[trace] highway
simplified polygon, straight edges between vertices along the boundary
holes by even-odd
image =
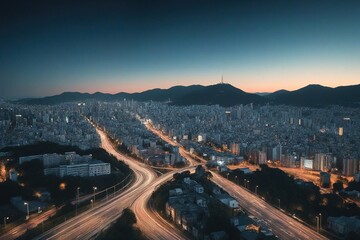
[[[148,202],[154,190],[165,182],[171,179],[174,173],[183,171],[194,167],[192,166],[167,173],[159,177],[156,174],[150,167],[131,158],[116,151],[104,132],[97,129],[98,134],[100,135],[102,146],[105,150],[116,157],[117,159],[122,160],[134,171],[134,181],[124,192],[107,201],[97,202],[93,209],[83,213],[78,216],[67,221],[46,232],[35,239],[92,239],[111,224],[115,220],[121,215],[123,209],[131,206],[137,217],[137,224],[143,233],[150,239],[188,239],[185,235],[174,226],[166,221],[148,206]]]
[[[251,215],[264,222],[268,229],[269,229],[277,236],[281,239],[288,240],[305,240],[309,239],[314,240],[318,240],[327,239],[327,238],[308,227],[276,208],[275,208],[260,198],[214,172],[211,172],[213,176],[212,181],[222,188],[237,200],[242,208]],[[174,146],[179,146],[180,154],[187,158],[190,163],[196,163],[196,160],[179,144],[172,141],[164,134],[160,131],[153,128],[152,124],[146,124],[146,127],[151,131],[170,144]]]
[[[259,219],[264,220],[268,228],[276,235],[281,239],[302,240],[309,239],[316,240],[327,239],[327,238],[308,227],[296,220],[275,208],[266,202],[262,199],[251,193],[241,187],[221,176],[216,173],[212,172],[213,176],[212,180],[219,186],[221,187],[237,200],[242,208],[250,214],[254,216]]]
[[[1,240],[9,240],[17,238],[24,234],[27,230],[35,227],[39,224],[40,224],[56,213],[56,210],[57,209],[53,208],[36,216],[34,214],[30,215],[30,219],[25,222],[19,225],[12,228],[8,231],[2,235],[0,237]],[[13,224],[10,224],[6,227],[9,227]]]
[[[146,186],[141,188],[141,193],[136,196],[131,204],[131,208],[134,212],[137,218],[137,225],[141,230],[144,235],[150,239],[188,239],[185,235],[174,226],[161,217],[158,213],[154,211],[149,207],[148,203],[152,194],[156,189],[167,181],[171,180],[174,173],[193,169],[194,167],[191,163],[190,166],[186,168],[181,169],[177,169],[162,175],[156,179],[152,178],[151,182],[146,182]],[[125,163],[129,165],[131,169],[135,170],[140,168],[149,172],[156,177],[155,173],[149,166],[139,162],[133,159],[129,159],[126,155],[120,159],[126,159]],[[97,130],[101,137],[102,147],[107,151],[115,156],[119,153],[113,148],[111,144],[108,140],[103,132]]]
[[[179,170],[169,172],[161,176],[152,183],[148,188],[134,203],[131,207],[137,217],[137,225],[146,236],[150,239],[161,239],[165,240],[170,239],[178,240],[183,239],[189,239],[184,234],[173,225],[161,217],[156,211],[149,208],[148,203],[152,194],[156,189],[167,181],[171,180],[175,172],[181,172],[187,170],[191,170],[196,167],[192,166]]]
[[[147,190],[150,185],[157,177],[154,171],[150,169],[143,164],[139,163],[125,155],[118,153],[114,148],[104,132],[97,130],[98,134],[100,135],[102,146],[105,150],[115,156],[117,159],[122,160],[134,171],[134,181],[124,192],[107,201],[96,202],[94,208],[79,215],[65,222],[46,232],[35,239],[89,239],[96,235],[111,224],[116,219],[121,215],[123,209],[130,206],[135,200],[141,196],[143,192]]]

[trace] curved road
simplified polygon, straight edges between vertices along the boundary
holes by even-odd
[[[80,215],[65,222],[46,232],[35,239],[89,239],[93,238],[106,228],[121,215],[123,209],[132,205],[137,218],[139,227],[148,238],[153,239],[188,239],[184,234],[152,211],[148,206],[148,201],[154,189],[170,179],[174,173],[184,171],[184,169],[167,173],[158,178],[155,172],[148,166],[141,163],[131,158],[116,151],[104,132],[97,129],[98,134],[100,135],[102,146],[107,152],[115,156],[117,159],[122,160],[134,171],[134,182],[124,192],[107,201],[98,202],[94,208],[81,214]]]
[[[130,206],[134,200],[138,198],[157,177],[154,171],[143,166],[125,155],[118,153],[114,148],[104,132],[97,130],[97,131],[101,138],[102,147],[108,152],[116,157],[117,159],[122,160],[134,171],[134,180],[130,187],[129,187],[122,193],[107,201],[97,202],[94,208],[79,215],[53,228],[36,238],[37,239],[88,239],[96,235],[109,225],[121,215],[123,209]]]
[[[194,169],[194,165],[193,166],[170,172],[169,172],[161,176],[152,183],[148,188],[134,203],[131,207],[137,217],[137,224],[143,233],[150,239],[162,239],[164,240],[171,239],[175,240],[188,239],[184,234],[173,225],[161,217],[157,212],[152,210],[148,205],[150,198],[152,194],[156,189],[167,181],[171,180],[174,173]]]

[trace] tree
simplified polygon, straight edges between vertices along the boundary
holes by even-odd
[[[135,214],[128,208],[127,208],[123,210],[123,214],[121,220],[122,221],[127,225],[133,226],[132,225],[136,224],[137,220]]]
[[[336,192],[341,192],[339,191],[343,190],[343,183],[339,180],[333,184],[333,191]]]
[[[211,172],[207,171],[206,170],[205,175],[207,179],[211,179],[213,176]]]

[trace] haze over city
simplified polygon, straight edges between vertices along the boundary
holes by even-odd
[[[137,92],[155,88],[166,88],[177,85],[190,85],[195,84],[210,85],[219,82],[222,74],[225,81],[247,92],[273,92],[281,89],[294,90],[310,84],[319,84],[332,87],[359,84],[360,68],[360,29],[358,25],[360,18],[358,1],[303,1],[182,1],[107,1],[106,5],[92,1],[53,1],[49,2],[35,1],[2,1],[0,9],[0,76],[2,84],[0,94],[1,98],[42,97],[67,91],[116,93],[121,92]]]

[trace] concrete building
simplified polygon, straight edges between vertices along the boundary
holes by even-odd
[[[342,217],[328,217],[327,221],[328,225],[329,228],[336,233],[347,236],[348,233],[353,232],[360,234],[360,219],[358,216],[354,216],[350,217],[340,216]]]
[[[106,163],[99,161],[94,161],[90,164],[89,165],[89,175],[90,177],[93,176],[107,175],[111,174],[111,168],[110,163]]]
[[[356,182],[360,182],[360,172],[358,172],[358,173],[354,175],[354,179]]]
[[[43,155],[34,155],[30,156],[24,156],[19,158],[19,163],[20,165],[26,162],[29,162],[33,160],[38,159],[42,160],[43,159]]]
[[[343,175],[348,176],[354,176],[358,171],[359,173],[359,160],[355,159],[343,159]]]
[[[326,172],[320,172],[320,183],[321,187],[330,187],[330,174]]]
[[[231,153],[235,155],[239,155],[240,153],[240,144],[236,143],[232,143],[231,146]]]
[[[259,155],[258,162],[259,166],[261,164],[267,164],[267,155],[265,151],[259,151]]]
[[[50,175],[52,174],[61,177],[70,176],[91,177],[96,176],[107,175],[111,174],[111,167],[110,163],[106,163],[99,161],[92,161],[94,162],[80,164],[64,165],[60,165],[59,167],[53,168],[48,168],[44,169],[44,175]]]
[[[328,171],[331,167],[331,162],[332,160],[331,155],[327,154],[319,153],[317,154],[315,154],[313,169],[315,170],[322,171]]]
[[[9,172],[9,179],[12,181],[17,182],[18,178],[18,172],[13,169],[12,168]]]
[[[307,159],[303,157],[301,157],[300,164],[300,168],[303,169],[307,169],[312,170],[313,168],[313,160],[311,159]]]
[[[59,177],[72,176],[77,176],[84,177],[89,176],[89,164],[85,163],[85,164],[64,165],[60,165],[59,170]]]

